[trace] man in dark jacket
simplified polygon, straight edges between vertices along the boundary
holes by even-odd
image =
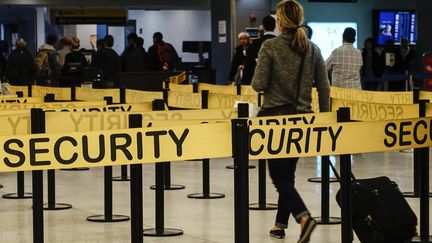
[[[34,57],[26,47],[28,45],[24,39],[19,39],[16,43],[16,49],[12,51],[10,55],[9,60],[7,64],[7,77],[11,85],[27,85],[33,79],[35,74]]]
[[[405,38],[401,39],[401,44],[399,50],[401,57],[402,66],[401,67],[404,73],[411,74],[415,72],[416,71],[417,61],[417,54],[415,50],[411,47],[410,48],[409,40]]]
[[[146,59],[146,51],[143,46],[144,42],[143,38],[136,36],[130,44],[134,46],[129,49],[130,50],[125,50],[125,51],[122,55],[122,70],[125,72],[142,72],[147,70]]]
[[[6,41],[0,41],[0,80],[5,76],[6,72],[7,65],[7,61],[5,55],[6,51],[7,53],[8,46]]]
[[[254,74],[255,68],[257,64],[256,59],[257,61],[258,55],[263,43],[267,40],[276,37],[276,35],[274,31],[276,27],[276,20],[271,16],[266,16],[263,20],[262,22],[264,30],[264,35],[260,38],[255,40],[251,46],[249,50],[245,67],[242,80],[242,84],[245,85],[250,85],[252,79]]]
[[[179,59],[178,53],[172,45],[168,43],[163,41],[163,36],[161,32],[156,32],[153,36],[153,42],[154,44],[150,47],[148,51],[150,67],[152,71],[171,71],[175,70],[176,66],[178,65]]]
[[[116,73],[121,71],[121,58],[112,48],[114,44],[114,39],[112,35],[107,35],[104,39],[104,48],[96,52],[93,58],[92,62],[92,66],[93,66],[99,69],[102,75],[102,88],[113,88],[115,80]]]
[[[229,82],[231,83],[235,83],[239,81],[240,80],[236,80],[236,77],[239,73],[244,71],[247,60],[248,54],[249,56],[250,42],[250,35],[246,32],[241,32],[238,37],[240,42],[240,45],[236,47],[236,50],[232,60],[231,70],[230,71],[229,78]]]

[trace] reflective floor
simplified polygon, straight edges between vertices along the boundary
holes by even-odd
[[[233,171],[225,169],[226,165],[231,164],[231,159],[220,159],[211,161],[211,192],[225,193],[226,199],[204,200],[188,199],[187,194],[201,192],[201,161],[180,162],[172,165],[172,183],[186,185],[186,190],[170,191],[165,192],[165,224],[167,228],[177,228],[184,231],[184,235],[170,238],[161,238],[145,237],[144,242],[174,243],[234,242],[233,224]],[[103,213],[103,169],[99,168],[81,172],[57,171],[57,202],[69,203],[73,205],[71,210],[45,212],[45,241],[50,243],[71,242],[113,243],[130,242],[130,221],[118,223],[94,223],[86,221],[87,216]],[[390,152],[353,156],[353,170],[358,179],[385,175],[396,181],[402,190],[412,191],[412,153]],[[0,199],[0,243],[32,243],[32,219],[31,200],[14,200]],[[307,182],[308,178],[319,175],[319,162],[314,158],[302,159],[298,166],[297,179],[298,188],[314,217],[320,215],[320,185]],[[250,211],[250,242],[260,243],[265,242],[297,242],[300,227],[291,220],[285,241],[268,238],[268,231],[274,223],[275,211]],[[154,165],[144,165],[144,227],[154,227],[154,192],[148,189],[154,182]],[[114,194],[114,214],[130,215],[129,182],[113,182]],[[333,226],[318,226],[311,241],[315,243],[340,243],[340,225]],[[16,191],[16,174],[0,174],[0,184],[5,185],[0,194]],[[257,202],[257,169],[250,170],[250,202]],[[331,216],[340,216],[340,211],[334,199],[335,194],[340,186],[335,182],[331,187]],[[267,197],[269,202],[275,202],[277,195],[269,179],[267,185]],[[409,199],[410,204],[418,215],[419,199]],[[26,172],[26,190],[31,192],[31,174]],[[119,174],[119,168],[115,168],[114,175]]]

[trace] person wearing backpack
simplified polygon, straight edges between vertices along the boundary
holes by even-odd
[[[153,36],[153,40],[154,44],[150,47],[148,51],[150,60],[150,66],[152,71],[171,71],[175,70],[178,63],[179,59],[178,53],[172,45],[168,43],[163,41],[163,36],[161,32],[156,32]]]
[[[103,42],[104,47],[96,52],[93,56],[92,61],[92,66],[97,68],[102,75],[102,79],[101,88],[112,88],[115,86],[116,74],[121,71],[121,59],[115,50],[112,49],[114,43],[114,39],[112,35],[106,35]]]
[[[28,85],[34,77],[35,70],[34,63],[34,57],[26,47],[28,43],[22,38],[16,41],[16,48],[12,52],[9,57],[6,71],[8,80],[11,85]]]
[[[58,79],[60,74],[61,68],[60,66],[58,53],[54,46],[58,40],[57,36],[53,35],[48,35],[46,40],[46,44],[44,44],[40,47],[38,52],[35,58],[35,62],[37,79],[37,83],[41,85],[49,85],[56,86],[58,83]]]
[[[65,58],[65,63],[62,69],[62,73],[65,75],[67,80],[60,85],[65,86],[70,86],[70,84],[74,82],[79,83],[81,80],[83,68],[87,67],[88,65],[87,59],[85,57],[79,50],[80,44],[80,40],[76,37],[74,37],[70,40],[71,52],[66,55]]]

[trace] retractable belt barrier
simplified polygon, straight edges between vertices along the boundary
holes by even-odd
[[[15,98],[17,97],[11,98],[5,98],[1,96],[0,97],[0,103],[19,103],[17,104],[24,103],[32,104],[35,103],[43,103],[44,101],[44,99],[40,97],[41,98]]]
[[[0,104],[0,115],[2,114],[3,110],[29,110],[33,108],[52,109],[62,109],[64,108],[69,109],[73,108],[92,107],[97,107],[106,105],[106,101],[93,101],[91,102],[81,101],[79,102],[59,102],[37,103],[32,104],[28,103],[6,103]]]
[[[0,137],[0,172],[6,172],[28,170],[39,170],[117,165],[185,160],[207,158],[232,157],[231,125],[227,123],[208,124],[173,126],[169,126],[162,128],[155,128],[128,130],[102,131],[60,134],[24,135]],[[282,126],[278,125],[262,126],[250,126],[250,159],[260,159],[349,154],[388,151],[432,146],[432,118],[427,118],[405,120],[349,123],[335,123],[316,125]],[[200,150],[194,149],[200,146]]]

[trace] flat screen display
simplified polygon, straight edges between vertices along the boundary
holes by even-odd
[[[321,50],[324,60],[328,59],[333,51],[334,50],[339,47],[343,45],[343,33],[345,29],[349,27],[354,28],[357,32],[357,23],[353,22],[308,22],[307,25],[311,27],[313,31],[312,40]],[[357,40],[354,45],[357,49]]]
[[[376,10],[375,14],[374,29],[379,33],[376,33],[378,45],[384,45],[388,39],[393,40],[396,45],[400,44],[402,39],[404,38],[408,39],[411,45],[416,45],[416,15],[414,11],[403,11],[381,10]]]

